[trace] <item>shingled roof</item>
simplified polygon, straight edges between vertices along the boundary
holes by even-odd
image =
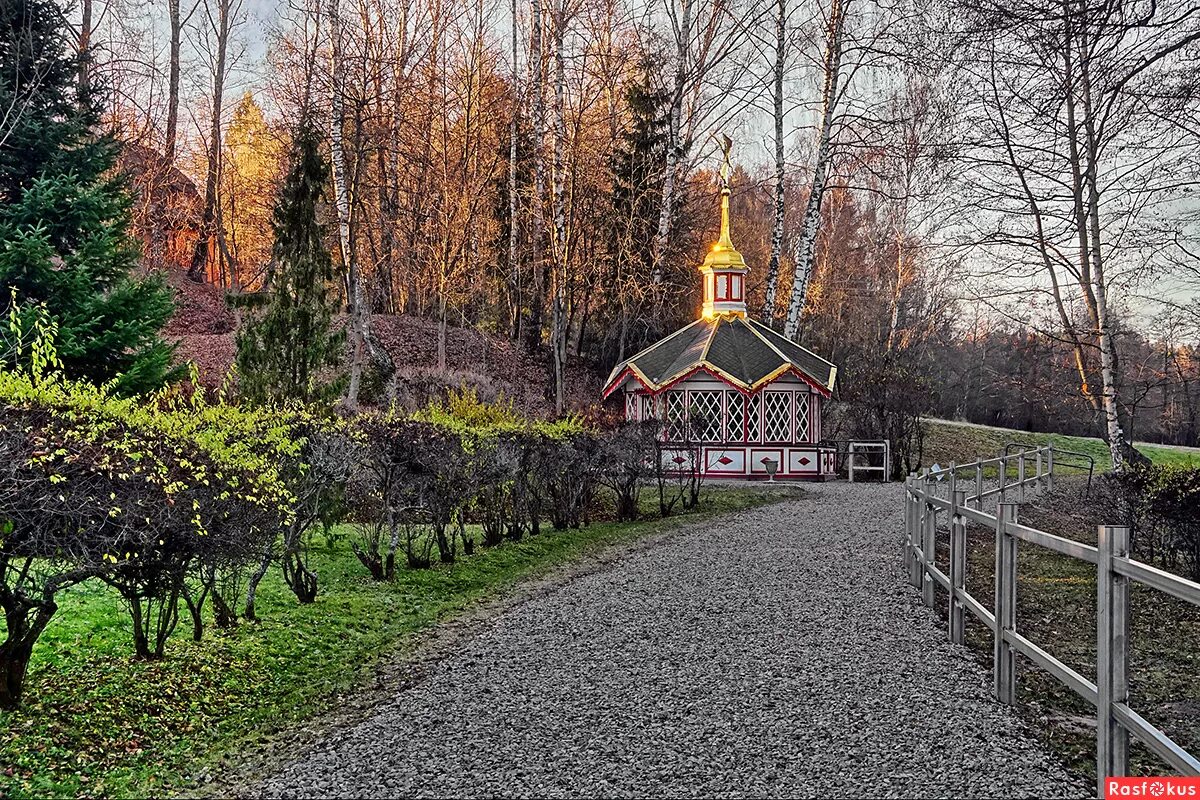
[[[722,315],[709,319],[700,319],[674,333],[616,366],[608,379],[604,393],[605,398],[632,376],[651,391],[657,391],[699,370],[705,370],[737,387],[751,391],[788,372],[795,374],[825,396],[831,395],[836,376],[835,366],[761,323],[738,315]]]

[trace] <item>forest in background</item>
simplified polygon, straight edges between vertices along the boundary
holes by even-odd
[[[123,161],[136,191],[135,220],[147,267],[176,269],[240,295],[262,289],[271,272],[271,213],[294,131],[304,121],[319,129],[332,172],[321,211],[340,278],[335,288],[349,317],[351,385],[370,361],[387,368],[371,330],[372,314],[408,314],[487,331],[545,355],[561,409],[567,361],[579,359],[603,370],[695,316],[699,293],[696,267],[716,231],[716,134],[735,137],[734,239],[750,265],[750,308],[840,366],[841,436],[919,436],[914,420],[928,414],[1024,428],[1101,435],[1115,444],[1130,438],[1195,445],[1200,435],[1199,263],[1195,242],[1199,10],[1189,3],[954,0],[917,5],[872,0],[658,0],[536,0],[512,4],[459,0],[307,0],[279,5],[279,16],[240,0],[84,0],[64,13],[80,55],[80,81],[103,90],[106,123],[125,144]]]

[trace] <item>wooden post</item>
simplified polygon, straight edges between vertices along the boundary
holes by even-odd
[[[1053,490],[1054,486],[1054,450],[1052,446],[1047,448],[1047,462],[1046,485],[1047,490]]]
[[[966,521],[959,511],[959,507],[966,505],[966,491],[955,489],[952,493],[952,508],[950,544],[950,580],[951,586],[949,604],[949,628],[951,641],[957,644],[963,644],[965,628],[965,609],[958,595],[965,590],[966,554]]]
[[[921,588],[922,573],[921,566],[917,558],[917,548],[918,532],[921,519],[918,501],[918,478],[915,472],[908,477],[909,492],[905,493],[908,498],[909,538],[909,557],[908,566],[910,583],[917,588]]]
[[[847,470],[848,474],[848,482],[852,483],[855,482],[855,466],[856,442],[850,442],[848,448],[848,466]]]
[[[982,510],[983,498],[983,473],[982,460],[977,458],[975,465],[975,495],[976,499],[975,506],[977,510]]]
[[[947,491],[948,489],[947,499],[953,501],[955,492],[957,488],[956,463],[951,461],[948,467],[948,472],[949,478],[947,484]],[[953,516],[953,510],[950,516]]]
[[[911,475],[905,478],[904,485],[904,522],[905,526],[904,545],[904,561],[906,570],[911,570],[912,550],[912,535],[913,531],[912,516],[913,518],[912,486]]]
[[[1128,557],[1129,531],[1127,527],[1099,526],[1098,531],[1097,616],[1097,775],[1098,797],[1105,797],[1104,781],[1107,777],[1127,775],[1128,769],[1129,733],[1114,717],[1114,704],[1129,702],[1128,674],[1128,638],[1129,592],[1128,579],[1114,572],[1113,560]]]
[[[1007,477],[1008,461],[1009,457],[1007,453],[999,458],[999,486],[998,503],[1003,503],[1007,501]]]
[[[1043,471],[1043,449],[1039,448],[1036,452],[1036,462],[1035,485],[1038,489],[1042,489]]]
[[[1023,504],[1026,500],[1026,491],[1025,487],[1026,471],[1026,454],[1023,448],[1018,455],[1018,502]]]
[[[996,628],[994,640],[994,688],[998,701],[1012,705],[1015,701],[1015,654],[1012,646],[1003,639],[1005,631],[1015,631],[1016,593],[1016,551],[1017,540],[1008,533],[1006,525],[1016,521],[1016,504],[1000,503],[997,510],[995,574],[995,613]]]
[[[936,540],[937,508],[926,499],[923,503],[924,511],[922,538],[922,550],[924,563],[929,566],[936,565]],[[925,606],[933,608],[935,600],[935,586],[931,575],[923,568],[922,575],[922,599]],[[926,474],[924,489],[927,498],[933,495],[933,478]]]

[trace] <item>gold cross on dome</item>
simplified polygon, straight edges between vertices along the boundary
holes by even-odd
[[[721,134],[721,144],[723,152],[723,162],[719,172],[723,188],[729,188],[730,184],[729,180],[731,171],[730,155],[733,144],[732,140],[727,134]]]

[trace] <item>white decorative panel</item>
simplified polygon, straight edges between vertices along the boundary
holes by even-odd
[[[662,452],[662,461],[665,469],[671,471],[689,471],[693,470],[698,452],[689,448],[680,448],[678,449],[664,449]]]
[[[632,392],[625,395],[625,417],[627,421],[637,421],[637,415],[638,406],[637,404],[638,396]]]
[[[781,449],[765,448],[753,448],[749,450],[750,470],[751,474],[767,474],[766,469],[763,463],[764,459],[770,459],[775,460],[778,464],[778,469],[781,474],[785,470],[787,465],[784,459],[784,451]]]
[[[764,442],[785,442],[790,441],[791,431],[791,392],[780,392],[768,391],[763,394],[763,436]]]
[[[741,448],[728,449],[718,448],[706,448],[705,455],[705,472],[718,473],[745,474],[745,450]]]
[[[816,450],[800,449],[789,449],[788,454],[788,471],[794,473],[815,473],[821,470],[820,455]]]

